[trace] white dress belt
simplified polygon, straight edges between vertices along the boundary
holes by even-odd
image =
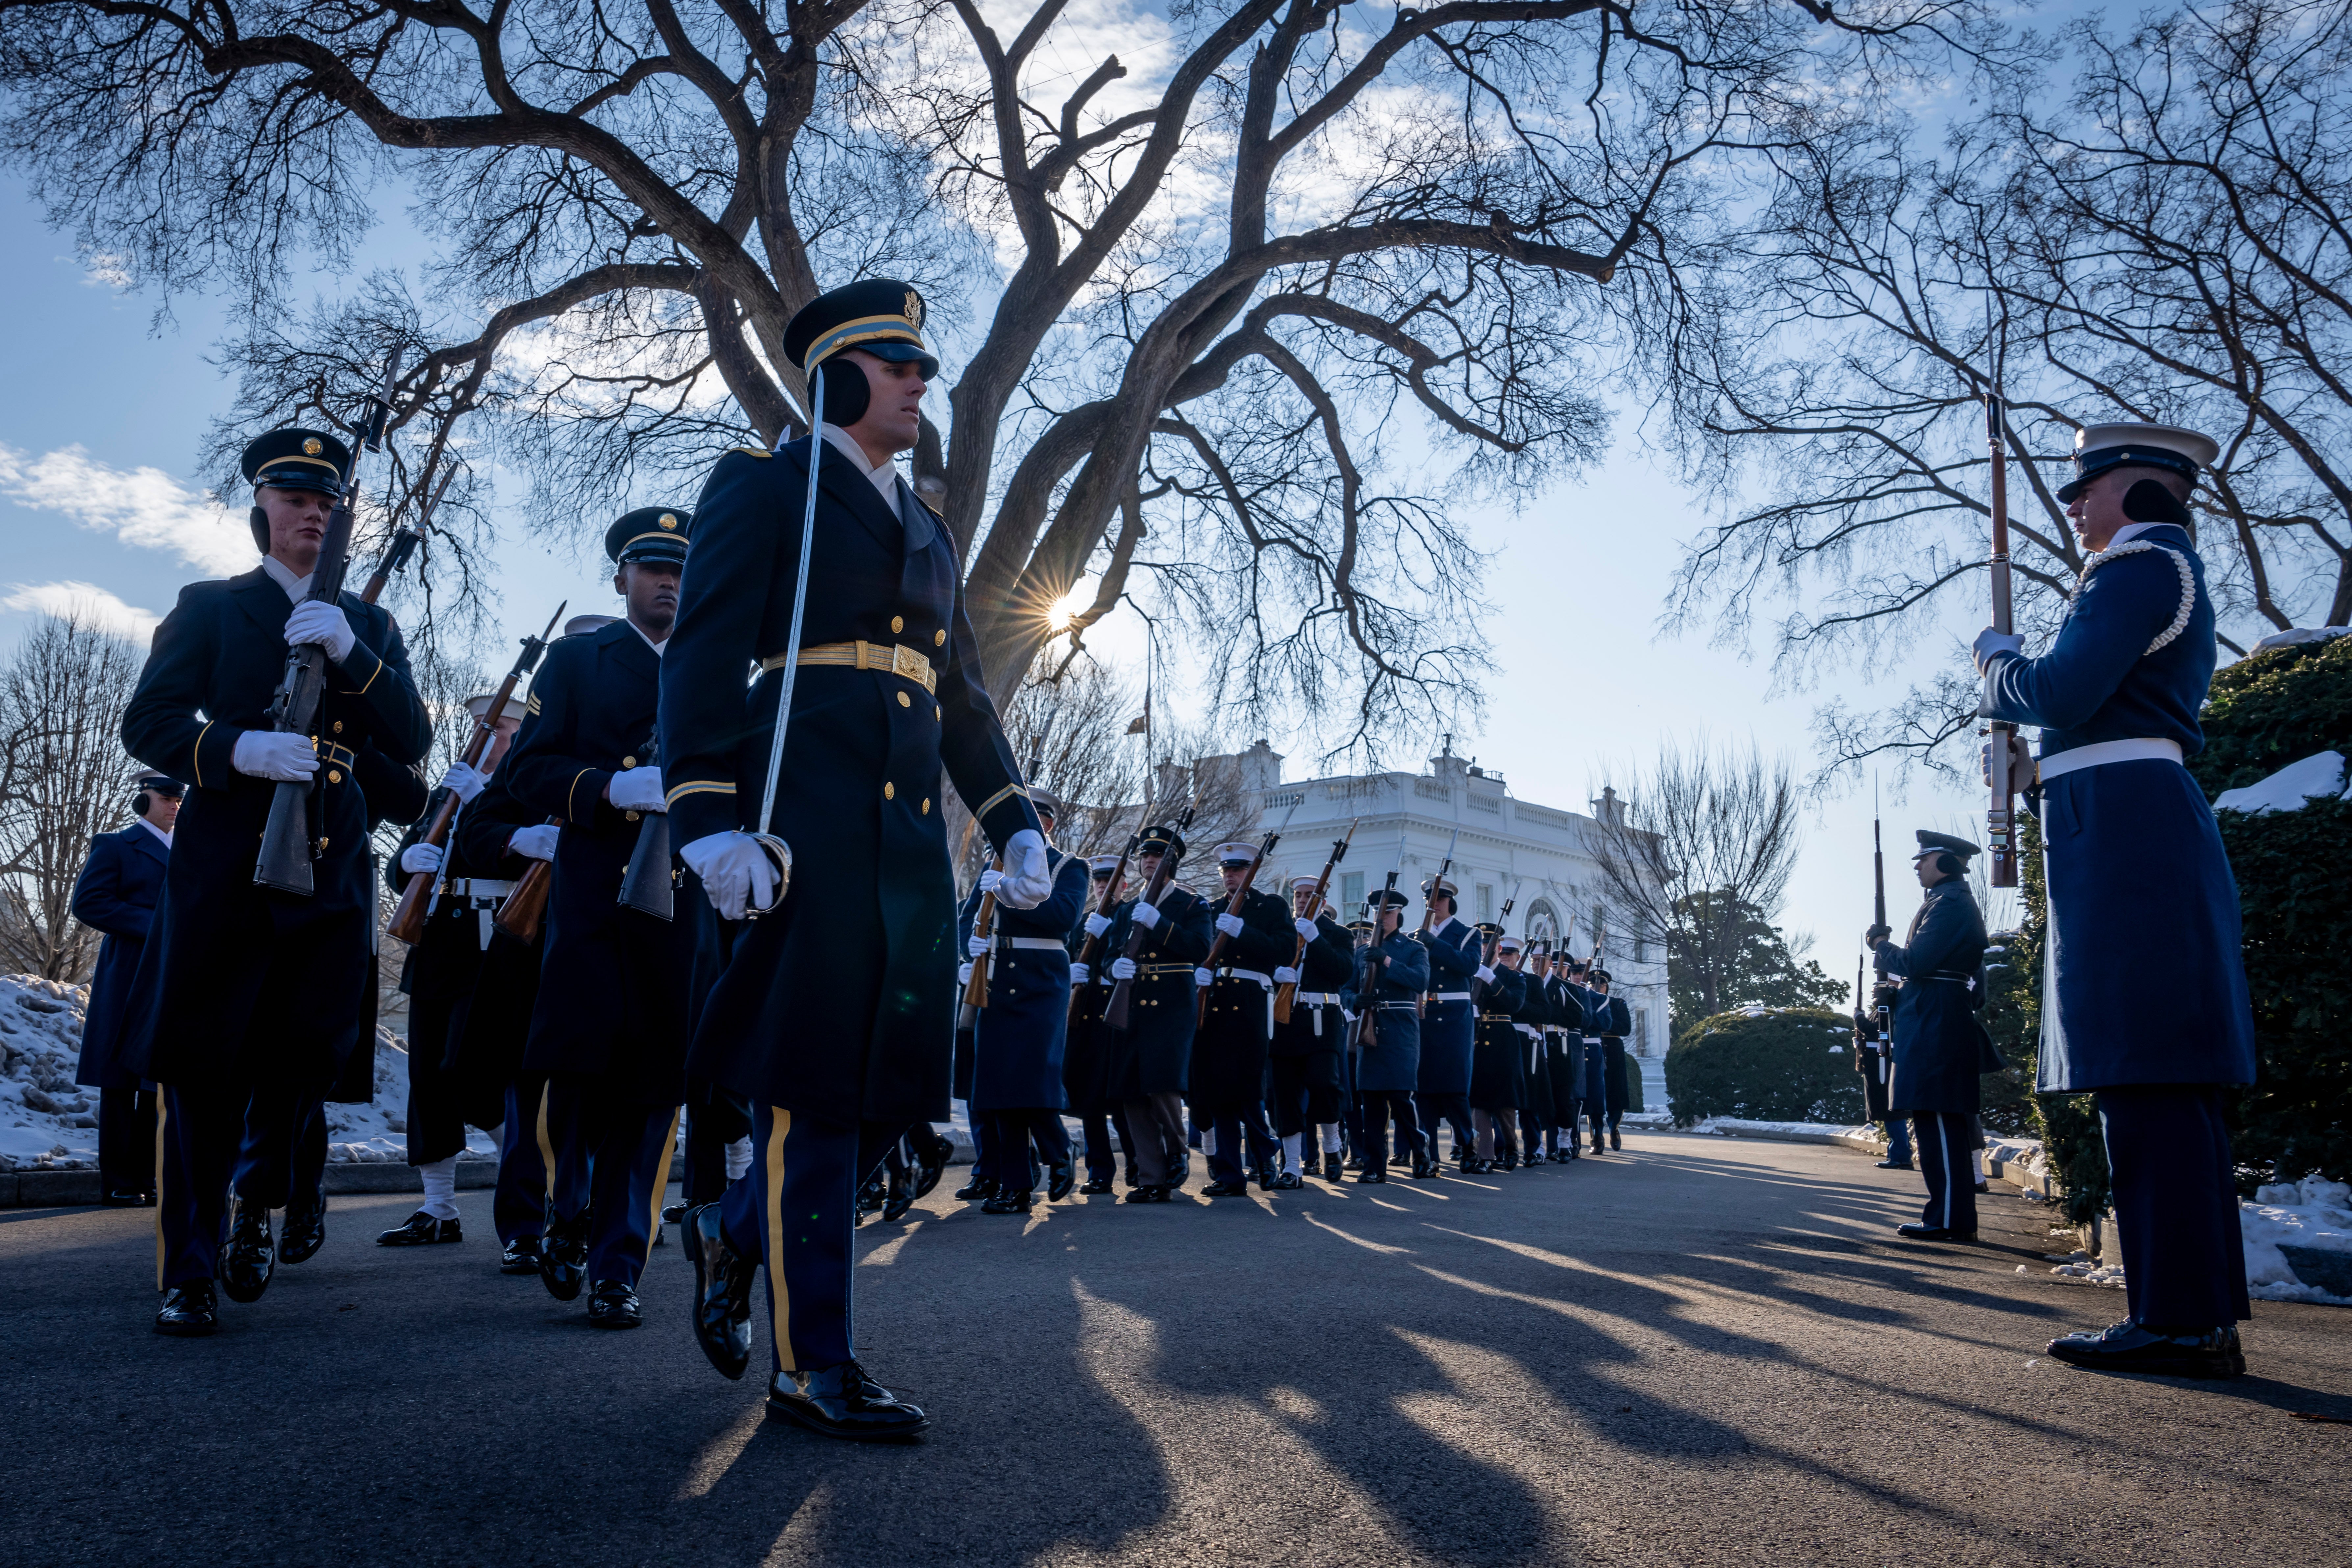
[[[1219,978],[1229,977],[1252,981],[1270,989],[1275,984],[1270,975],[1258,972],[1232,967],[1222,967],[1215,973]]]
[[[1465,1002],[1470,1001],[1470,994],[1465,991],[1455,993],[1433,993],[1428,994],[1430,1000],[1440,1003],[1459,1001]]]
[[[2037,777],[2042,783],[2071,772],[2114,763],[2138,760],[2168,761],[2178,764],[2183,762],[2183,748],[2179,742],[2170,739],[2139,738],[2096,742],[2072,748],[2038,761]]]
[[[1063,942],[1051,938],[1000,936],[994,939],[1004,947],[1015,949],[1061,952],[1066,953],[1066,948]]]
[[[1311,993],[1301,992],[1295,994],[1294,1002],[1315,1005],[1342,1005],[1342,995],[1333,993]]]
[[[504,898],[511,895],[516,886],[515,881],[477,878],[459,878],[445,880],[443,889],[457,898]]]
[[[1513,1027],[1532,1040],[1540,1038],[1540,1032],[1536,1026],[1527,1024],[1514,1021]]]

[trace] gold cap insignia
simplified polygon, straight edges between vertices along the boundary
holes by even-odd
[[[320,454],[323,448],[320,441],[316,437],[305,437],[302,446],[302,450],[305,455],[315,457]]]
[[[665,512],[658,518],[658,526],[665,530],[674,530],[678,526],[677,521],[674,514]]]
[[[923,325],[924,302],[920,295],[911,289],[906,292],[903,313],[910,327],[919,331]]]

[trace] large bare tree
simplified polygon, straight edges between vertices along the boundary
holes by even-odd
[[[0,0],[0,78],[13,101],[1,144],[59,224],[157,287],[241,289],[254,329],[230,349],[243,397],[213,448],[214,471],[252,427],[289,417],[347,420],[388,349],[404,347],[399,495],[449,462],[464,471],[435,521],[440,573],[462,584],[485,538],[488,462],[525,471],[537,523],[571,533],[634,499],[686,499],[719,449],[795,428],[805,388],[781,349],[785,322],[821,287],[863,274],[902,275],[932,293],[956,381],[915,462],[962,543],[991,687],[1009,690],[1053,630],[1048,610],[1096,575],[1079,630],[1123,602],[1150,604],[1181,626],[1229,710],[1332,718],[1340,746],[1478,708],[1478,552],[1454,509],[1480,491],[1511,492],[1592,458],[1607,427],[1598,395],[1696,266],[1751,148],[1804,133],[1830,79],[1852,102],[1971,9],[1958,1],[1469,0],[1376,12],[1341,0],[1001,11],[967,0]],[[434,255],[414,277],[371,266],[365,234],[381,193],[397,194]],[[303,318],[286,307],[289,268],[317,260],[351,269],[352,287]]]

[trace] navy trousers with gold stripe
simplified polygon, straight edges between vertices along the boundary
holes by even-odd
[[[770,1335],[776,1372],[819,1369],[852,1360],[852,1251],[857,1190],[905,1130],[901,1124],[839,1122],[761,1104],[753,1108],[753,1160],[745,1175],[729,1186],[720,1211],[728,1246],[740,1256],[767,1264]]]
[[[229,1184],[244,1131],[247,1097],[241,1090],[216,1087],[185,1088],[167,1084],[161,1088],[156,1138],[156,1257],[159,1290],[215,1279],[226,1230]]]
[[[547,1120],[547,1079],[531,1075],[508,1084],[504,1099],[505,1114],[499,1131],[499,1161],[493,1194],[493,1224],[501,1244],[543,1236],[554,1162],[551,1137]]]
[[[679,1106],[644,1104],[616,1093],[603,1075],[561,1073],[551,1076],[545,1100],[545,1120],[553,1155],[548,1223],[570,1223],[585,1209],[593,1214],[585,1270],[591,1282],[617,1281],[635,1288],[649,1258],[676,1141]]]

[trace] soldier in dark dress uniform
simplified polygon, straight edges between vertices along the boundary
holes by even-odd
[[[1131,979],[1129,1026],[1111,1035],[1111,1090],[1125,1107],[1128,1129],[1135,1135],[1139,1181],[1126,1201],[1138,1204],[1164,1203],[1190,1176],[1182,1100],[1189,1088],[1194,1031],[1195,966],[1206,958],[1213,933],[1213,911],[1199,896],[1171,880],[1155,907],[1141,897],[1166,852],[1183,853],[1183,840],[1174,827],[1161,824],[1140,832],[1130,849],[1137,869],[1137,896],[1121,902],[1105,927],[1106,951],[1114,956],[1105,972],[1111,982]],[[1136,959],[1123,956],[1129,933],[1138,925],[1149,932]],[[1089,930],[1099,917],[1088,916]]]
[[[1628,1093],[1624,1040],[1633,1026],[1628,1004],[1610,993],[1612,978],[1607,971],[1595,967],[1589,971],[1587,1014],[1590,1027],[1597,1031],[1594,1058],[1601,1097],[1599,1118],[1593,1128],[1593,1149],[1598,1152],[1604,1130],[1611,1151],[1622,1150],[1621,1122]]]
[[[1870,931],[1877,971],[1899,981],[1893,1019],[1894,1048],[1888,1099],[1891,1114],[1908,1117],[1929,1196],[1920,1223],[1898,1226],[1899,1234],[1923,1240],[1966,1241],[1976,1238],[1977,1224],[1972,1159],[1979,1140],[1974,1120],[1981,1106],[1980,1075],[2002,1065],[1977,1016],[1983,1001],[1982,958],[1988,934],[1963,873],[1979,847],[1949,835],[1920,830],[1914,865],[1926,896],[1900,946],[1879,926]]]
[[[330,1086],[357,1039],[371,966],[372,884],[366,841],[368,805],[352,772],[353,749],[372,740],[394,764],[411,765],[425,754],[430,725],[408,676],[405,650],[389,614],[346,592],[335,602],[303,603],[350,457],[341,442],[321,432],[289,428],[262,437],[247,447],[241,468],[257,500],[248,517],[264,563],[251,574],[188,586],[157,631],[121,726],[126,749],[158,772],[194,784],[179,816],[155,931],[142,957],[121,1058],[127,1069],[163,1085],[158,1209],[159,1332],[204,1335],[216,1329],[215,1277],[236,1300],[257,1299],[275,1265],[267,1211],[241,1206],[224,1257],[221,1221],[232,1174],[268,1162],[282,1169],[303,1106]],[[307,783],[314,793],[314,891],[306,898],[256,883],[256,855],[278,782]],[[328,671],[312,735],[276,733],[267,714],[293,645],[324,647]]]
[[[1507,1172],[1532,1164],[1538,1157],[1549,1091],[1542,1087],[1547,1030],[1552,1026],[1555,1013],[1549,993],[1551,954],[1541,945],[1525,952],[1519,971],[1518,1000],[1512,1012],[1519,1044],[1509,1064],[1510,1118],[1496,1118],[1494,1170]]]
[[[512,795],[534,814],[562,817],[547,910],[541,978],[522,1070],[549,1078],[544,1116],[555,1163],[540,1263],[541,1279],[557,1300],[572,1300],[587,1282],[591,1324],[634,1329],[643,1321],[636,1287],[655,1240],[686,1090],[686,1053],[703,959],[716,948],[706,905],[690,876],[677,888],[671,921],[619,903],[619,893],[640,833],[665,806],[662,769],[651,756],[663,657],[677,612],[678,574],[693,519],[683,509],[650,507],[627,512],[606,531],[605,544],[628,615],[590,635],[558,638],[539,670],[505,771]]]
[[[1048,1176],[1048,1201],[1066,1199],[1076,1185],[1075,1163],[1063,1123],[1065,1053],[1071,988],[1066,937],[1082,918],[1090,879],[1084,861],[1050,846],[1057,804],[1047,792],[1033,784],[1029,793],[1047,838],[1053,895],[1030,910],[997,907],[991,938],[971,935],[968,917],[966,965],[991,961],[987,1006],[976,1011],[971,1106],[990,1122],[992,1167],[983,1173],[994,1186],[982,1208],[989,1214],[1029,1213],[1042,1160]],[[1001,885],[1000,871],[984,870],[971,890],[971,907]]]
[[[1476,1158],[1468,1097],[1475,1029],[1470,987],[1484,973],[1484,937],[1456,914],[1457,888],[1452,881],[1433,879],[1423,883],[1423,896],[1431,911],[1426,930],[1417,935],[1429,952],[1431,977],[1422,1021],[1422,1052],[1416,1092],[1417,1117],[1425,1135],[1423,1149],[1412,1168],[1417,1178],[1437,1175],[1437,1135],[1441,1120],[1452,1122],[1456,1165]]]
[[[1481,939],[1494,941],[1496,953],[1491,978],[1486,981],[1475,1024],[1470,1099],[1474,1147],[1465,1173],[1482,1173],[1496,1168],[1498,1130],[1507,1146],[1517,1116],[1512,1066],[1525,1047],[1516,1013],[1524,1005],[1528,977],[1521,973],[1524,945],[1520,938],[1505,935],[1497,925],[1483,924],[1476,928]]]
[[[2038,762],[2013,769],[2032,780],[2024,798],[2042,822],[2049,924],[2038,1085],[2043,1093],[2095,1092],[2099,1105],[2126,1270],[2129,1319],[2102,1333],[2070,1335],[2049,1345],[2050,1354],[2083,1366],[2227,1377],[2244,1368],[2235,1322],[2250,1315],[2223,1090],[2252,1080],[2256,1058],[2235,885],[2210,805],[2180,760],[2203,749],[2199,716],[2216,659],[2215,618],[2185,503],[2200,468],[2219,454],[2210,437],[2168,426],[2092,426],[2078,433],[2077,477],[2058,492],[2089,555],[2069,611],[2048,654],[2028,659],[2018,638],[1987,630],[1977,642],[1986,718],[2042,727]]]
[[[1376,938],[1357,952],[1352,991],[1357,1010],[1372,1012],[1372,1037],[1355,1052],[1358,1093],[1362,1105],[1365,1167],[1359,1180],[1371,1184],[1387,1182],[1389,1121],[1394,1118],[1402,1143],[1417,1153],[1426,1152],[1412,1097],[1418,1081],[1421,1048],[1418,997],[1428,986],[1430,965],[1427,949],[1400,926],[1407,898],[1401,892],[1386,891],[1373,895]]]
[[[1315,905],[1318,878],[1305,875],[1291,879],[1289,952],[1298,960],[1295,971],[1288,963],[1275,971],[1276,983],[1296,984],[1289,1017],[1275,1025],[1269,1047],[1270,1110],[1274,1131],[1281,1142],[1285,1165],[1275,1184],[1284,1191],[1300,1186],[1302,1174],[1320,1174],[1335,1182],[1340,1176],[1341,1065],[1348,1023],[1340,1000],[1352,980],[1353,945],[1348,930],[1334,918],[1328,904]],[[1307,1147],[1308,1134],[1317,1134],[1317,1147]]]
[[[131,806],[137,820],[122,829],[93,837],[90,856],[75,884],[69,905],[75,920],[104,935],[92,977],[75,1082],[100,1089],[99,1158],[102,1203],[108,1206],[139,1206],[153,1202],[155,1098],[136,1074],[125,1070],[117,1060],[125,1016],[131,1011],[132,987],[163,889],[173,832],[184,788],[178,781],[151,772],[140,776]]]
[[[1120,857],[1104,855],[1090,861],[1090,888],[1084,914],[1068,933],[1065,943],[1072,960],[1070,971],[1075,1000],[1064,1064],[1064,1081],[1071,1112],[1081,1120],[1087,1180],[1077,1190],[1091,1196],[1113,1193],[1118,1171],[1118,1151],[1125,1151],[1129,1185],[1137,1184],[1134,1141],[1129,1133],[1123,1104],[1111,1098],[1109,1084],[1111,1035],[1100,1019],[1109,989],[1108,983],[1097,981],[1080,959],[1088,940],[1086,921],[1097,914],[1108,889],[1115,906],[1123,889],[1110,889],[1112,878],[1120,874]],[[1097,955],[1097,965],[1108,963],[1108,947]],[[1110,1136],[1115,1129],[1118,1137],[1116,1152]]]
[[[1252,887],[1244,893],[1239,913],[1227,910],[1233,894],[1243,888],[1257,846],[1238,840],[1217,847],[1223,896],[1212,902],[1213,943],[1218,933],[1227,939],[1217,971],[1196,970],[1194,984],[1207,992],[1207,1005],[1193,1045],[1189,1092],[1195,1122],[1213,1135],[1214,1152],[1208,1157],[1213,1181],[1203,1191],[1208,1197],[1245,1196],[1248,1173],[1244,1162],[1244,1138],[1274,1146],[1263,1103],[1272,1025],[1274,971],[1286,966],[1297,945],[1292,916],[1284,899]]]
[[[468,859],[456,825],[485,792],[525,714],[525,702],[510,697],[477,767],[454,763],[391,858],[398,887],[418,873],[434,876],[423,931],[404,960],[399,987],[410,999],[408,1099],[404,1112],[407,1163],[420,1171],[425,1198],[405,1222],[378,1236],[379,1245],[407,1246],[457,1242],[462,1235],[456,1196],[457,1162],[467,1146],[467,1109],[456,1068],[453,1025],[469,1002],[493,937],[493,921],[512,881],[498,876],[499,866]],[[459,803],[446,847],[422,842],[426,824],[452,795]],[[468,700],[467,710],[477,721],[487,715],[495,694],[483,692]]]
[[[750,1287],[760,1263],[769,1269],[770,1410],[829,1436],[896,1439],[922,1430],[928,1418],[866,1375],[853,1353],[850,1267],[857,1194],[866,1176],[915,1122],[945,1120],[955,1014],[955,900],[938,791],[942,770],[1005,865],[999,906],[1032,910],[1053,894],[1046,844],[987,691],[962,598],[958,543],[895,470],[894,456],[916,447],[922,396],[939,364],[921,340],[922,297],[901,283],[875,279],[820,296],[787,323],[785,350],[812,378],[821,430],[775,451],[740,449],[719,458],[698,505],[698,541],[663,680],[661,731],[674,839],[724,919],[740,923],[694,1037],[693,1070],[751,1103],[755,1152],[748,1177],[688,1216],[687,1243],[698,1267],[698,1340],[720,1372],[739,1377],[749,1363]],[[780,767],[769,763],[786,669],[794,671]],[[779,889],[772,850],[757,834],[790,847],[792,878]],[[814,541],[805,563],[800,547],[812,477],[816,483]]]

